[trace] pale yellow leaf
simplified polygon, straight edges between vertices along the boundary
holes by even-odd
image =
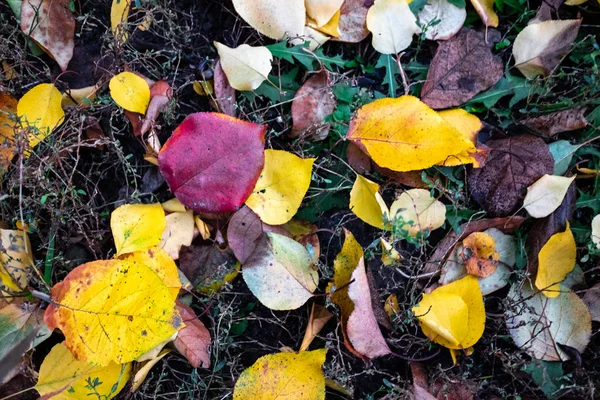
[[[591,228],[591,234],[592,242],[595,244],[596,248],[600,248],[600,214],[594,217],[592,221]]]
[[[21,121],[24,127],[32,128],[28,138],[30,148],[33,148],[50,134],[52,130],[62,123],[64,118],[64,112],[61,105],[62,99],[62,95],[53,84],[44,83],[36,86],[27,92],[19,101],[17,107],[17,114]]]
[[[160,203],[146,204],[124,205],[117,208],[111,215],[111,228],[117,251],[117,255],[148,249],[161,243],[163,233],[166,226],[166,218]]]
[[[388,218],[389,211],[387,206],[378,191],[379,185],[367,179],[358,174],[350,194],[350,210],[359,218],[370,225],[383,230],[385,227],[384,221]]]
[[[163,232],[161,242],[159,247],[163,248],[174,260],[179,259],[179,253],[182,246],[190,246],[194,237],[194,220],[193,211],[191,210],[184,212],[174,212],[166,216],[166,226]]]
[[[110,94],[116,104],[128,111],[145,114],[150,100],[150,88],[146,80],[131,72],[123,72],[111,78],[109,84]]]
[[[0,229],[0,281],[6,290],[13,292],[21,292],[27,288],[29,275],[30,271],[33,266],[32,249],[27,234],[19,230],[10,230]]]
[[[394,248],[392,244],[380,237],[380,243],[382,248],[382,252],[381,259],[383,264],[388,266],[397,264],[402,258],[398,251]]]
[[[546,297],[553,298],[559,296],[561,290],[560,285],[570,271],[574,268],[576,260],[576,244],[568,222],[566,231],[557,233],[551,236],[541,249],[538,255],[538,267],[535,285]]]
[[[167,349],[160,352],[158,356],[152,359],[147,361],[136,373],[133,379],[132,386],[130,390],[132,393],[138,390],[141,385],[142,385],[151,369],[165,356],[171,352]]]
[[[533,184],[527,188],[527,194],[523,202],[525,208],[532,217],[537,218],[543,218],[554,212],[561,204],[571,184],[574,180],[576,176],[568,177],[557,176],[545,174]]]
[[[221,66],[230,84],[234,89],[244,91],[253,90],[257,88],[267,79],[272,67],[272,54],[265,46],[254,47],[244,44],[236,48],[231,48],[218,42],[213,42],[219,54]]]
[[[416,22],[416,18],[410,9],[406,0],[375,0],[374,4],[369,10],[367,16],[367,28],[373,34],[372,45],[379,52],[383,54],[397,54],[410,46],[414,34],[421,32]]]
[[[180,200],[175,197],[175,198],[166,201],[162,203],[161,204],[161,205],[165,212],[169,213],[178,212],[185,212],[186,210],[185,206],[182,204]]]
[[[393,224],[402,223],[399,227],[404,230],[408,231],[409,235],[414,236],[421,232],[430,231],[434,230],[440,227],[445,223],[446,211],[445,205],[431,196],[428,190],[422,189],[411,189],[401,194],[392,204],[390,208],[390,218]]]
[[[499,23],[499,18],[495,11],[493,10],[494,0],[471,0],[471,2],[486,27],[497,27]]]
[[[286,0],[285,2],[280,0],[233,0],[234,7],[238,14],[251,26],[263,34],[272,39],[280,40],[286,37],[291,38],[302,35],[304,29],[306,18],[305,0]]]
[[[306,0],[305,2],[307,15],[315,21],[317,27],[321,27],[327,24],[334,16],[340,9],[344,1],[345,0]]]
[[[418,15],[421,26],[427,26],[425,33],[426,38],[430,40],[445,40],[449,39],[459,31],[465,22],[467,14],[465,8],[458,7],[446,0],[428,0],[426,4]]]

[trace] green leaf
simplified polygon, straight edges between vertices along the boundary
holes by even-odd
[[[530,375],[534,381],[548,398],[556,398],[560,394],[561,388],[569,383],[568,379],[565,378],[561,362],[554,362],[537,360],[533,360],[530,364],[525,365],[522,370]]]
[[[410,10],[411,10],[414,15],[418,18],[418,14],[422,11],[424,7],[427,3],[427,0],[413,0],[413,1],[409,3]]]
[[[378,68],[385,68],[385,76],[383,82],[384,85],[388,85],[388,95],[393,98],[396,97],[396,91],[398,87],[396,80],[396,75],[400,73],[400,71],[398,66],[392,55],[386,54],[381,54],[375,67]],[[418,0],[414,0],[411,4],[415,3]]]
[[[466,0],[448,0],[449,3],[459,8],[466,8]]]
[[[576,209],[587,207],[593,210],[594,215],[600,214],[600,197],[595,196],[591,196],[585,193],[580,191],[580,196],[576,202]]]
[[[346,82],[342,82],[334,85],[332,90],[334,95],[337,99],[341,101],[349,104],[353,102],[354,98],[359,92],[361,88],[352,86]]]
[[[513,95],[510,104],[511,107],[519,101],[529,96],[531,89],[531,84],[526,79],[513,76],[507,73],[506,76],[499,80],[494,87],[485,92],[479,94],[470,100],[467,104],[478,103],[482,103],[487,109],[494,107],[499,100],[507,96]]]
[[[565,140],[560,140],[550,144],[549,149],[554,159],[554,168],[553,175],[562,175],[568,170],[569,166],[574,154],[580,146],[577,145],[573,145],[569,142]]]
[[[309,70],[311,71],[316,70],[315,65],[319,62],[323,64],[328,70],[333,70],[333,64],[343,68],[346,64],[346,61],[339,56],[330,57],[325,55],[322,48],[320,48],[313,52],[308,51],[309,42],[307,42],[301,45],[297,45],[292,47],[288,47],[286,41],[281,42],[266,46],[274,56],[285,60],[293,64],[295,60],[299,62]]]
[[[269,80],[262,83],[254,92],[255,94],[266,97],[274,103],[278,103],[288,101],[293,99],[297,91],[300,87],[296,81],[299,70],[298,66],[287,73],[280,76],[269,75]],[[275,83],[279,82],[279,88],[274,87],[269,81]]]

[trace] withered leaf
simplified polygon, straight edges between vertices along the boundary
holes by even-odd
[[[182,248],[179,258],[180,269],[183,273],[198,290],[209,293],[218,290],[225,283],[234,278],[237,274],[237,270],[238,264],[233,253],[229,248],[222,249],[212,243],[211,245],[196,246],[194,245]]]
[[[523,135],[504,139],[487,141],[486,145],[490,148],[490,159],[483,168],[473,169],[469,177],[468,182],[473,199],[491,216],[508,216],[516,211],[523,198],[523,191],[545,174],[552,174],[554,163],[553,158],[547,146],[543,140],[530,135]]]
[[[195,368],[201,367],[206,368],[210,368],[210,350],[211,340],[210,333],[203,323],[197,317],[194,311],[189,307],[177,301],[176,308],[179,312],[181,317],[185,324],[185,327],[179,331],[174,343],[176,348],[190,363]]]
[[[223,70],[219,60],[216,64],[214,70],[214,92],[216,103],[220,112],[231,116],[236,117],[236,110],[235,106],[236,102],[235,91],[231,86]]]
[[[527,119],[521,122],[521,123],[534,131],[544,137],[551,138],[562,132],[570,131],[585,128],[588,124],[584,115],[586,111],[586,107],[577,107],[541,116]]]
[[[434,109],[442,109],[460,105],[474,97],[478,93],[492,87],[503,75],[503,63],[501,58],[492,53],[490,46],[499,37],[499,33],[491,28],[488,32],[486,44],[486,32],[479,32],[468,28],[464,28],[448,41],[440,42],[431,64],[427,77],[421,93],[421,100]]]
[[[335,109],[336,102],[331,92],[331,82],[327,70],[323,70],[307,79],[297,92],[292,103],[292,113],[293,125],[292,130],[289,136],[294,138],[303,135],[309,135],[313,138],[319,140],[325,139],[329,132],[330,124],[325,122],[325,118],[333,113]]]
[[[346,153],[347,160],[349,164],[358,174],[363,175],[367,173],[372,171],[372,163],[371,159],[359,146],[354,143],[349,141],[347,146]]]
[[[369,8],[373,5],[374,0],[345,0],[340,10],[340,16],[338,28],[340,33],[340,37],[332,39],[334,40],[351,43],[356,43],[361,41],[367,37],[369,33],[366,24],[366,19]]]

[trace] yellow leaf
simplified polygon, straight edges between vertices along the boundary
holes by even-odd
[[[474,147],[477,143],[477,136],[483,125],[478,117],[462,109],[451,109],[438,112],[438,115],[455,128],[465,139],[470,141]],[[471,149],[452,156],[440,163],[438,165],[449,166],[455,166],[472,163],[475,167],[479,167],[479,163],[473,155],[474,149]]]
[[[31,255],[31,246],[27,234],[22,231],[0,229],[0,280],[2,284],[8,291],[21,292],[27,287],[29,273],[34,264]]]
[[[111,29],[113,34],[119,43],[122,43],[126,41],[128,37],[128,34],[124,25],[127,21],[129,14],[131,4],[131,0],[113,0],[112,2],[110,20],[111,18]]]
[[[193,240],[194,234],[194,220],[193,211],[191,210],[184,212],[174,212],[166,216],[166,226],[163,232],[160,247],[164,249],[170,255],[173,260],[177,260],[179,257],[179,253],[182,246],[190,246]]]
[[[285,353],[271,354],[261,357],[250,367],[243,371],[236,383],[233,396],[233,400],[269,400],[282,399],[325,400],[325,380],[322,369],[327,350],[320,349],[314,351],[295,353]]]
[[[525,208],[532,217],[537,218],[542,218],[548,216],[560,206],[571,184],[577,176],[567,177],[557,176],[545,174],[533,184],[527,188],[527,194],[523,202]]]
[[[370,225],[380,229],[386,228],[384,222],[389,213],[388,208],[378,191],[379,185],[367,179],[358,174],[350,194],[350,210],[359,218]]]
[[[198,230],[199,233],[203,240],[206,240],[210,238],[211,234],[209,225],[205,222],[198,216],[196,215],[194,218],[195,225]]]
[[[543,246],[538,255],[538,268],[535,285],[546,297],[553,298],[558,297],[560,293],[560,284],[565,278],[567,274],[573,270],[576,262],[576,244],[568,222],[567,227],[565,231],[554,234],[550,238]]]
[[[303,159],[289,152],[277,150],[265,150],[265,160],[263,169],[252,193],[244,203],[258,215],[263,222],[272,225],[281,225],[291,220],[298,210],[309,187],[312,174],[312,166],[315,160],[314,158]]]
[[[287,0],[283,2],[280,0],[233,0],[234,7],[238,14],[252,27],[269,38],[279,40],[285,37],[294,37],[303,35],[306,16],[305,0]]]
[[[390,218],[393,224],[402,223],[399,229],[406,230],[410,236],[417,236],[418,232],[430,231],[434,230],[442,226],[445,221],[446,213],[445,205],[431,196],[428,190],[422,189],[410,189],[401,194],[392,204],[390,208]]]
[[[471,2],[486,27],[497,27],[499,22],[498,14],[493,10],[494,0],[471,0]]]
[[[424,294],[422,300],[412,310],[421,323],[422,332],[431,340],[450,349],[466,349],[472,346],[480,339],[484,330],[486,317],[482,295],[479,286],[477,276],[467,275],[459,280],[437,288],[429,294]]]
[[[0,90],[0,175],[7,170],[16,152],[17,136],[18,131],[14,128],[16,124],[12,118],[16,115],[17,107],[17,101],[8,93]]]
[[[176,265],[164,250],[155,247],[146,251],[140,251],[124,255],[117,259],[96,261],[84,264],[71,271],[64,280],[53,287],[51,293],[52,302],[46,310],[44,319],[50,330],[59,328],[64,334],[68,348],[78,360],[105,366],[111,362],[124,363],[134,360],[163,342],[183,327],[182,321],[175,308],[175,300],[181,286]]]
[[[166,226],[166,218],[160,203],[153,204],[144,204],[124,205],[119,207],[112,212],[110,225],[118,255],[146,249],[161,244],[162,236]]]
[[[468,273],[480,277],[488,277],[494,273],[498,265],[499,255],[496,249],[496,244],[494,238],[486,233],[482,232],[473,232],[463,240],[462,259],[466,261],[466,269]]]
[[[344,287],[350,282],[352,274],[361,260],[364,256],[363,250],[350,231],[344,228],[345,236],[345,240],[341,251],[336,257],[334,261],[334,281],[336,289]],[[331,297],[332,301],[338,305],[342,311],[342,321],[346,320],[354,309],[354,304],[348,295],[348,290],[336,290]]]
[[[593,243],[595,244],[596,248],[600,248],[600,213],[593,218],[591,226],[591,238]]]
[[[185,212],[186,210],[185,206],[180,202],[180,200],[175,197],[175,198],[166,201],[161,204],[161,205],[165,212],[171,213],[176,212]]]
[[[387,266],[394,265],[403,259],[402,258],[398,251],[388,242],[382,238],[380,238],[380,243],[382,248],[382,252],[381,259],[383,264]]]
[[[321,27],[325,25],[333,18],[335,14],[339,12],[344,0],[306,0],[305,2],[307,15],[315,21],[317,27]]]
[[[106,366],[99,366],[76,360],[64,344],[60,343],[54,346],[45,358],[40,368],[38,380],[35,389],[42,395],[59,392],[50,398],[57,400],[74,400],[100,398],[108,400],[117,396],[127,383],[131,374],[131,363],[121,365],[111,362]],[[93,381],[97,379],[100,383],[93,390],[89,385],[88,380]]]
[[[428,168],[465,151],[476,151],[473,143],[467,139],[433,110],[413,96],[403,96],[396,99],[388,98],[377,100],[364,106],[359,110],[356,118],[351,121],[349,132],[347,137],[364,150],[379,166],[402,172]]]
[[[213,42],[219,54],[221,66],[232,88],[243,91],[254,90],[260,86],[267,79],[272,67],[272,54],[266,47],[262,46],[254,47],[244,44],[236,48],[231,48],[218,42]]]
[[[159,355],[151,359],[144,364],[144,366],[137,371],[133,379],[131,390],[132,393],[136,391],[142,385],[151,369],[165,356],[171,352],[167,349],[161,351]]]
[[[564,4],[566,5],[573,6],[584,4],[588,0],[566,0]]]
[[[209,80],[205,81],[194,81],[193,84],[193,90],[200,96],[213,96],[214,94],[214,89],[213,82],[212,80]]]
[[[34,128],[34,132],[30,132],[28,139],[30,148],[33,148],[50,134],[54,128],[61,124],[64,118],[64,112],[61,106],[62,99],[62,95],[54,85],[45,83],[37,85],[26,93],[19,101],[17,107],[17,114],[25,128],[29,127]]]
[[[392,294],[387,297],[387,298],[384,305],[384,309],[388,315],[390,319],[394,320],[393,319],[396,315],[400,313],[400,308],[398,300],[396,294]]]
[[[128,111],[145,114],[150,100],[150,89],[148,84],[144,79],[133,73],[129,72],[123,72],[111,78],[109,84],[110,94],[116,104]]]
[[[62,95],[62,99],[61,103],[62,107],[75,106],[88,107],[95,101],[96,97],[96,93],[99,88],[98,86],[90,86],[79,89],[69,89]]]
[[[328,35],[335,37],[339,37],[340,35],[339,27],[339,23],[341,15],[341,11],[339,9],[326,24],[319,27],[315,24],[314,28],[319,31]],[[324,41],[320,39],[319,43],[324,43]],[[329,38],[326,36],[325,41]]]
[[[375,0],[374,4],[369,9],[367,16],[367,28],[373,34],[372,45],[379,52],[383,54],[397,54],[409,47],[412,41],[414,34],[420,32],[415,16],[410,9],[406,0]]]

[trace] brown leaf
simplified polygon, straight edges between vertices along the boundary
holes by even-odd
[[[176,307],[185,325],[185,327],[179,331],[174,343],[176,349],[183,355],[184,355],[191,365],[195,368],[201,367],[206,368],[210,368],[210,352],[211,340],[210,333],[203,323],[197,317],[193,310],[177,300]]]
[[[85,122],[85,126],[84,133],[85,139],[92,141],[100,141],[107,138],[103,131],[99,123],[98,119],[92,116],[87,116]],[[99,150],[104,150],[105,145],[100,143],[94,147]]]
[[[410,367],[412,375],[413,380],[413,384],[414,400],[435,400],[436,398],[429,391],[429,385],[428,380],[427,371],[425,367],[422,363],[414,362],[410,362]]]
[[[321,140],[326,138],[330,128],[330,124],[324,122],[325,118],[333,113],[335,109],[336,102],[331,92],[331,82],[327,70],[323,70],[318,73],[310,77],[306,81],[297,92],[292,103],[292,112],[293,126],[289,136],[295,138],[301,135],[309,135],[316,139]]]
[[[551,138],[560,133],[585,128],[588,124],[584,115],[586,111],[586,107],[578,107],[556,112],[549,114],[527,119],[520,122],[540,135],[547,138]]]
[[[343,4],[340,10],[340,16],[338,28],[340,33],[339,38],[332,38],[334,40],[351,43],[356,43],[361,41],[367,37],[369,33],[366,24],[366,19],[368,10],[373,4],[375,0],[346,0]]]
[[[28,35],[56,61],[64,72],[67,68],[72,57],[74,47],[75,19],[69,8],[69,0],[27,0],[22,2],[21,9],[21,30]]]
[[[490,45],[499,36],[498,32],[492,29],[488,30],[487,41],[485,32],[480,32],[463,27],[459,33],[447,41],[440,42],[431,64],[426,81],[421,92],[421,100],[434,109],[442,109],[460,105],[474,97],[478,93],[491,87],[503,76],[503,63],[500,57],[493,55]]]
[[[461,256],[466,262],[466,269],[467,273],[481,277],[487,277],[495,272],[499,262],[499,255],[495,248],[495,243],[493,238],[482,232],[474,232],[463,240],[463,247]]]
[[[167,82],[160,80],[153,84],[150,89],[151,99],[147,109],[146,114],[140,129],[140,134],[143,135],[154,125],[159,114],[168,103],[172,95],[172,90],[170,86]]]
[[[583,297],[583,301],[587,306],[590,312],[591,320],[600,322],[600,283],[588,289],[585,293]]]
[[[438,378],[431,386],[431,391],[438,400],[474,400],[479,398],[477,395],[480,386],[472,381],[465,380],[453,383],[448,383]]]
[[[347,147],[346,151],[346,155],[348,163],[358,174],[363,175],[367,173],[372,171],[372,164],[371,159],[359,146],[354,143],[349,141]]]
[[[396,183],[413,188],[422,188],[426,189],[429,188],[428,184],[422,180],[422,176],[423,170],[419,170],[403,172],[394,171],[386,168],[380,167],[375,164],[375,170],[390,179]]]
[[[483,168],[473,169],[468,181],[472,197],[491,216],[509,216],[517,210],[522,200],[523,191],[545,174],[552,174],[554,166],[554,161],[552,156],[543,140],[530,135],[522,135],[504,139],[488,141],[486,145],[490,148],[490,159]]]
[[[221,112],[231,116],[236,117],[236,94],[235,89],[232,88],[221,66],[220,62],[217,62],[214,69],[214,79],[213,84],[216,101],[218,108]]]
[[[237,261],[233,253],[229,248],[222,249],[212,243],[211,245],[185,247],[180,251],[179,262],[181,272],[189,279],[193,286],[205,292],[217,291],[223,283],[229,281],[235,277],[238,265]]]
[[[559,7],[563,4],[564,0],[544,0],[541,4],[534,19],[528,24],[541,22],[554,19],[552,17],[553,14],[557,15]]]
[[[376,283],[371,269],[367,269],[367,276],[369,288],[370,295],[372,303],[373,313],[378,323],[390,331],[394,330],[394,328],[390,321],[390,318],[388,314],[385,310],[380,298]]]
[[[328,311],[326,307],[315,303],[313,303],[309,320],[302,343],[300,347],[299,351],[306,351],[316,336],[333,316],[333,314]]]

